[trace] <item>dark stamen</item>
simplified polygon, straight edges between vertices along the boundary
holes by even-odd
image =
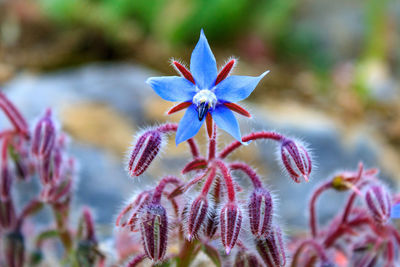
[[[207,102],[203,102],[199,104],[198,109],[198,117],[199,121],[202,121],[206,114],[207,114],[209,107],[208,103]]]

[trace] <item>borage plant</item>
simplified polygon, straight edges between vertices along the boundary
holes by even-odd
[[[14,267],[33,266],[49,263],[47,256],[62,255],[56,260],[67,266],[105,266],[105,255],[101,253],[98,247],[92,215],[88,208],[84,208],[77,229],[71,225],[71,201],[73,197],[73,188],[76,182],[75,159],[67,152],[67,136],[59,130],[50,109],[30,127],[18,109],[0,91],[0,108],[6,116],[11,124],[10,128],[0,129],[0,149],[1,153],[0,172],[0,266]],[[17,190],[17,183],[30,183],[31,187],[37,180],[40,184],[39,192],[31,198],[21,200],[12,192]],[[49,220],[48,224],[38,224],[37,219],[32,218],[43,209],[53,212],[53,218]],[[28,196],[36,190],[32,188],[32,192],[20,192],[19,196]],[[61,246],[55,246],[53,240],[58,240]]]
[[[200,38],[192,54],[189,71],[181,62],[171,61],[181,76],[151,78],[147,81],[157,94],[165,100],[181,103],[173,107],[168,114],[187,109],[179,125],[169,123],[146,130],[137,138],[128,162],[128,172],[133,177],[143,174],[157,155],[164,144],[164,140],[169,133],[176,132],[176,144],[187,141],[193,159],[182,168],[183,178],[168,175],[162,178],[154,189],[144,190],[135,196],[119,215],[116,222],[117,227],[129,229],[134,234],[140,235],[143,247],[143,253],[133,257],[127,265],[135,266],[148,257],[154,264],[175,262],[179,266],[189,266],[201,249],[219,266],[223,260],[229,265],[244,266],[252,265],[257,266],[284,266],[286,262],[285,246],[281,229],[274,216],[274,198],[254,169],[244,162],[231,162],[227,159],[229,155],[242,145],[246,145],[253,140],[266,139],[276,141],[282,165],[292,179],[298,183],[303,179],[308,181],[312,166],[311,159],[304,144],[275,132],[264,131],[251,133],[241,137],[239,126],[233,111],[250,118],[250,113],[236,103],[248,97],[268,71],[256,77],[229,75],[237,61],[232,58],[218,73],[216,62],[203,32],[201,32]],[[208,139],[208,156],[200,155],[198,147],[193,138],[201,127],[205,120]],[[233,136],[237,140],[217,152],[217,132],[219,128]],[[241,187],[232,176],[232,171],[241,171],[252,183],[251,189]],[[168,249],[168,245],[174,247],[179,249]]]

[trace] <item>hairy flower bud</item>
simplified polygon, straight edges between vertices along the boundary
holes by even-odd
[[[134,231],[136,227],[136,224],[139,219],[139,215],[140,215],[144,207],[147,206],[152,198],[152,194],[151,191],[145,191],[141,193],[140,193],[133,202],[126,206],[118,216],[116,222],[116,226],[123,227],[129,226],[131,231]]]
[[[195,199],[192,204],[191,207],[189,215],[188,224],[188,240],[190,240],[198,235],[198,231],[199,231],[207,216],[208,204],[207,198],[205,196],[201,195]]]
[[[48,157],[52,151],[55,141],[56,135],[56,131],[55,126],[53,120],[51,116],[51,111],[49,108],[44,115],[37,123],[35,127],[32,142],[32,151],[35,156],[40,157]]]
[[[265,238],[260,239],[256,240],[256,247],[259,254],[263,260],[265,264],[269,267],[285,266],[286,262],[285,250],[281,231],[279,227],[276,225],[270,235]]]
[[[10,171],[6,162],[3,162],[3,166],[1,166],[0,175],[0,184],[1,190],[0,199],[5,200],[9,199],[10,198],[11,190],[12,179]]]
[[[272,213],[272,198],[268,190],[261,188],[255,188],[250,198],[248,206],[249,210],[249,214],[250,226],[252,234],[258,238],[267,236],[269,233],[271,227],[273,211]]]
[[[168,221],[166,211],[164,207],[159,204],[153,204],[148,205],[145,210],[141,217],[140,224],[140,228],[143,245],[147,257],[156,262],[161,261],[166,253],[167,243],[168,225]]]
[[[391,213],[391,200],[390,195],[384,186],[377,185],[373,185],[368,188],[365,194],[365,200],[370,213],[375,221],[379,224],[385,224],[390,217]]]
[[[300,183],[300,177],[303,177],[307,182],[311,172],[312,166],[311,159],[308,153],[304,147],[300,144],[292,140],[288,139],[284,139],[282,142],[280,151],[282,163],[285,169],[289,175],[296,183]]]
[[[241,211],[237,204],[233,202],[228,202],[222,209],[220,215],[220,221],[221,237],[223,245],[225,248],[226,254],[229,254],[232,249],[235,245],[239,235],[241,229],[242,217]]]
[[[161,148],[162,142],[162,135],[160,131],[154,130],[149,130],[140,136],[137,141],[133,148],[133,150],[130,156],[128,164],[128,169],[129,175],[133,177],[135,176],[139,176],[146,170],[157,155]]]
[[[21,233],[19,232],[10,232],[12,233],[8,233],[5,237],[5,256],[7,264],[5,265],[8,266],[23,267],[24,265],[24,239]]]
[[[7,229],[12,227],[16,221],[16,216],[14,206],[11,198],[5,200],[4,201],[0,199],[0,229]]]
[[[262,265],[259,261],[257,257],[255,255],[251,254],[246,251],[242,250],[241,250],[236,254],[234,267],[261,267]]]

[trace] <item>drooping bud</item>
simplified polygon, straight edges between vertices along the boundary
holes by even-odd
[[[6,266],[23,267],[24,265],[24,239],[23,235],[19,232],[10,232],[12,233],[8,233],[5,237],[5,254],[6,262],[7,262]]]
[[[264,238],[256,240],[256,247],[259,254],[265,263],[268,267],[285,266],[286,262],[285,249],[282,236],[282,232],[278,226],[274,226],[272,231],[270,235]]]
[[[249,204],[248,203],[250,225],[251,231],[253,235],[259,238],[267,236],[269,234],[271,226],[273,213],[272,198],[268,190],[261,188],[256,188],[250,197]]]
[[[220,215],[220,221],[221,237],[223,245],[225,248],[226,254],[229,254],[232,249],[235,245],[239,235],[241,229],[242,217],[241,211],[237,204],[233,202],[228,202],[222,209]]]
[[[284,139],[282,142],[280,151],[282,163],[285,169],[289,175],[296,183],[300,183],[300,177],[302,177],[307,181],[309,180],[309,176],[311,172],[312,166],[311,158],[310,157],[304,146],[292,140],[288,139]]]
[[[56,129],[53,120],[51,116],[51,109],[47,109],[43,117],[38,121],[35,127],[34,132],[32,143],[32,151],[34,155],[41,158],[49,156],[53,148],[55,142],[56,134]]]
[[[261,267],[262,265],[256,256],[243,250],[241,250],[236,254],[234,267]]]
[[[133,148],[133,150],[130,156],[128,164],[128,171],[130,176],[134,177],[139,176],[146,170],[157,155],[161,148],[162,142],[162,135],[160,131],[154,130],[149,130],[140,136],[137,141]]]
[[[390,195],[384,186],[378,185],[373,185],[368,188],[365,194],[365,200],[369,211],[376,223],[381,224],[385,224],[389,220],[391,213],[391,200]]]
[[[191,240],[192,238],[197,236],[199,231],[205,220],[207,215],[208,206],[208,202],[206,197],[202,195],[201,195],[195,199],[192,204],[191,207],[189,215],[188,224],[188,237],[187,235],[188,240]]]
[[[161,261],[166,253],[167,243],[168,225],[168,221],[166,211],[164,207],[159,204],[153,203],[147,206],[141,217],[140,224],[140,228],[143,245],[147,257],[156,262]]]
[[[27,123],[24,118],[19,111],[7,98],[4,94],[0,92],[0,107],[13,125],[16,130],[21,133],[25,135],[25,137],[28,137],[29,135],[28,127]]]
[[[141,193],[140,193],[133,202],[126,206],[118,216],[116,222],[116,226],[123,227],[129,226],[132,232],[133,231],[134,231],[140,215],[144,207],[147,206],[152,198],[152,195],[151,191],[145,191]]]

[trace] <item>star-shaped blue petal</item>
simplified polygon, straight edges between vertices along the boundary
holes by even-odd
[[[176,145],[191,138],[196,135],[206,118],[210,116],[214,120],[218,127],[227,132],[242,143],[239,125],[232,111],[238,112],[239,114],[250,117],[250,114],[244,109],[235,103],[248,97],[268,71],[257,77],[229,75],[236,61],[230,60],[218,74],[216,61],[202,29],[201,31],[200,38],[195,48],[192,53],[190,64],[190,71],[185,68],[182,64],[176,61],[172,61],[177,70],[182,76],[160,77],[149,78],[147,82],[159,96],[165,100],[175,102],[183,102],[174,107],[169,114],[180,110],[187,107],[187,110],[179,124],[176,136]]]

